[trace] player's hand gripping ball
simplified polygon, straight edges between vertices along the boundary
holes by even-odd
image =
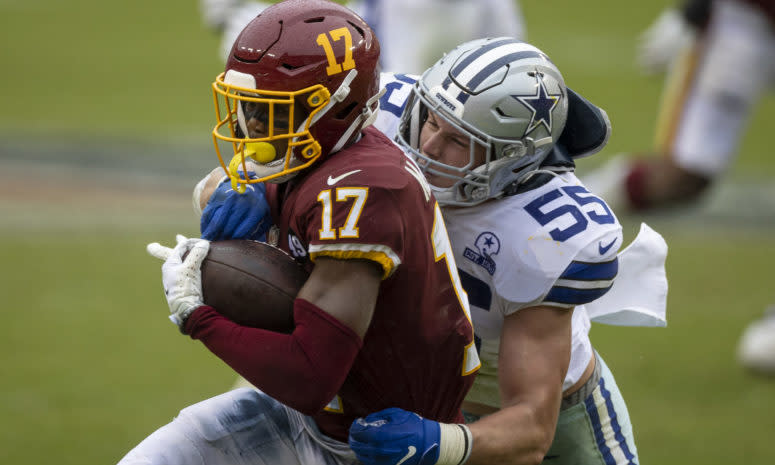
[[[203,304],[200,266],[208,253],[210,242],[202,239],[190,239],[180,235],[176,235],[177,245],[173,248],[165,247],[158,243],[151,243],[146,246],[149,254],[164,261],[162,268],[162,278],[163,286],[170,311],[169,318],[184,332],[185,323],[192,312]]]
[[[288,333],[294,329],[293,314],[293,305],[297,294],[308,277],[308,272],[289,255],[280,249],[263,242],[248,240],[225,240],[210,243],[209,253],[201,264],[203,297],[204,303],[213,307],[221,314],[240,325]]]
[[[208,305],[231,320],[241,325],[288,333],[294,329],[293,306],[295,298],[308,276],[307,271],[283,251],[266,243],[249,240],[231,240],[210,242],[202,239],[190,239],[177,235],[178,245],[173,249],[155,243],[149,244],[147,249],[150,254],[165,261],[162,267],[163,283],[170,310],[170,318],[183,331],[187,319],[194,310],[203,305]]]

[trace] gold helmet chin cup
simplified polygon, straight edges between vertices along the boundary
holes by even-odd
[[[329,107],[331,100],[329,90],[319,84],[296,91],[271,91],[241,87],[224,82],[225,73],[221,73],[212,84],[217,124],[212,130],[213,142],[220,164],[231,181],[232,188],[241,193],[245,191],[246,185],[289,177],[313,164],[321,155],[322,151],[320,144],[310,134],[309,128],[316,119],[316,114]],[[256,102],[269,104],[269,121],[268,136],[260,138],[237,137],[240,120],[240,102]],[[276,105],[286,105],[289,109],[288,129],[287,133],[276,134],[274,126],[274,110]],[[282,164],[278,164],[277,148],[270,142],[284,139],[288,141]],[[300,98],[304,98],[308,107],[313,109],[302,122],[295,101]],[[219,141],[227,142],[232,145],[233,156],[226,158],[221,154]],[[248,171],[256,171],[257,177],[252,179],[247,175]]]

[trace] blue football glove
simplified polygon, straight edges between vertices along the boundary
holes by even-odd
[[[447,424],[425,419],[414,413],[398,408],[389,408],[355,420],[350,427],[349,444],[359,460],[366,465],[458,465],[464,463],[470,454],[472,444],[470,431],[465,425]]]
[[[227,179],[220,183],[210,198],[202,214],[200,221],[201,237],[211,241],[233,239],[248,239],[265,241],[267,232],[271,226],[271,219],[269,206],[265,197],[266,189],[264,183],[248,184],[244,193],[240,194],[232,189],[230,183]],[[252,177],[256,176],[252,173],[248,174]]]

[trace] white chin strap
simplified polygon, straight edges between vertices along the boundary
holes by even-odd
[[[331,151],[332,153],[340,150],[351,137],[355,131],[361,128],[372,124],[376,118],[377,114],[379,98],[384,94],[385,89],[381,89],[377,94],[373,96],[367,101],[361,114],[355,119],[333,147]],[[357,69],[352,69],[347,75],[337,90],[332,94],[329,102],[325,107],[315,114],[310,123],[310,127],[329,111],[335,105],[345,100],[351,91],[350,85],[357,75]]]
[[[376,94],[368,99],[360,115],[358,115],[332,149],[332,153],[340,150],[343,146],[351,137],[355,131],[371,125],[376,119],[379,107],[379,99],[387,91],[384,87]]]
[[[352,81],[354,80],[357,75],[357,69],[352,69],[347,75],[340,86],[331,96],[327,105],[317,112],[311,120],[310,125],[311,126],[323,116],[335,105],[340,102],[344,101],[349,94],[351,90],[349,86]]]

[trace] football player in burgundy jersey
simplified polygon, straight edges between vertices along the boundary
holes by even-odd
[[[600,194],[619,211],[637,212],[658,210],[695,202],[728,171],[737,153],[746,124],[763,95],[771,89],[775,78],[775,0],[684,0],[680,13],[664,14],[646,34],[640,58],[647,70],[656,69],[668,61],[670,65],[657,122],[654,147],[649,151],[617,155],[599,169],[583,177],[585,183]]]
[[[669,9],[647,32],[641,60],[647,65],[671,63],[658,117],[654,149],[641,153],[617,155],[599,169],[583,177],[585,184],[600,194],[619,211],[655,211],[695,202],[726,174],[737,156],[747,123],[764,95],[772,91],[775,83],[775,0],[683,0],[679,12]],[[771,306],[762,317],[750,323],[743,333],[737,349],[738,360],[747,368],[766,374],[775,374],[775,306]]]
[[[460,406],[479,367],[466,295],[462,289],[439,207],[416,164],[379,131],[368,128],[379,101],[379,43],[367,24],[347,8],[326,0],[286,0],[266,9],[245,28],[235,42],[225,70],[214,82],[217,122],[212,135],[223,170],[234,193],[266,185],[281,248],[310,267],[310,275],[294,304],[295,329],[290,335],[236,325],[202,302],[200,265],[209,248],[208,240],[179,238],[175,249],[149,243],[149,253],[165,260],[161,272],[172,319],[184,333],[196,338],[259,389],[240,388],[184,409],[174,421],[157,430],[127,454],[120,463],[208,463],[348,464],[358,462],[347,443],[349,426],[355,418],[394,405],[446,423],[462,422]],[[462,426],[444,431],[449,436],[465,440],[469,432]]]

